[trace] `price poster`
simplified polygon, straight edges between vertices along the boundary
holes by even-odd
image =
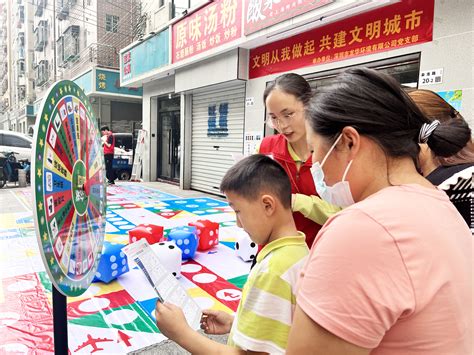
[[[78,85],[71,81],[65,80],[54,83],[46,94],[36,119],[32,164],[31,181],[34,197],[34,213],[36,233],[45,268],[56,289],[66,296],[78,296],[87,290],[95,274],[102,250],[105,228],[106,190],[105,181],[105,165],[98,127],[92,108],[86,95]]]

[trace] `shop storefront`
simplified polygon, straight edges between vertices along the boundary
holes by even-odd
[[[387,52],[416,43],[423,43],[432,41],[433,3],[425,2],[423,7],[416,7],[406,1],[396,4],[387,6],[302,33],[284,40],[267,44],[250,50],[249,71],[249,96],[254,92],[263,93],[263,87],[271,80],[285,72],[297,72],[306,78],[314,90],[328,85],[334,81],[338,74],[352,66],[364,66],[382,71],[395,77],[405,87],[417,87],[420,67],[420,51],[415,51],[404,55],[387,57]],[[380,58],[373,60],[374,54],[385,52]],[[265,135],[274,133],[267,128]]]
[[[191,188],[212,193],[219,193],[219,184],[226,172],[234,163],[233,156],[237,153],[241,153],[243,148],[243,142],[245,87],[244,81],[195,91],[192,96],[192,127],[191,150]]]
[[[402,1],[324,26],[281,40],[250,49],[249,58],[249,79],[247,86],[246,98],[253,104],[246,108],[246,117],[261,117],[260,121],[246,120],[246,131],[264,131],[265,108],[262,101],[262,93],[269,82],[285,72],[295,72],[304,76],[314,89],[329,85],[339,73],[351,67],[362,66],[373,68],[391,75],[407,88],[426,88],[437,92],[463,113],[466,118],[472,122],[473,75],[465,76],[459,66],[469,67],[472,72],[472,53],[464,56],[463,44],[469,38],[469,21],[459,20],[462,16],[462,4],[457,4],[454,8],[441,1]],[[267,128],[265,134],[273,134]]]
[[[167,59],[136,75],[133,66],[138,56],[127,50],[121,52],[122,74],[125,85],[144,85],[143,122],[150,132],[150,160],[144,165],[145,176],[152,180],[163,178],[176,181],[178,168],[180,186],[219,194],[218,188],[223,175],[234,162],[233,157],[236,153],[252,153],[256,144],[268,132],[264,132],[265,110],[262,97],[266,85],[282,73],[295,72],[304,76],[315,89],[327,85],[341,72],[350,67],[363,65],[390,74],[406,87],[422,87],[441,93],[470,121],[472,116],[473,89],[472,76],[465,71],[472,71],[472,51],[466,51],[465,43],[472,43],[472,28],[469,17],[464,16],[463,9],[469,8],[469,0],[458,1],[455,6],[440,0],[369,1],[365,2],[331,0],[312,2],[289,0],[262,2],[250,0],[218,0],[209,3],[178,20],[161,33],[166,33],[168,40],[161,44],[160,50],[166,51]],[[160,122],[160,103],[170,98],[179,103],[179,124]],[[174,170],[174,174],[163,173],[163,167]],[[147,68],[148,55],[140,66]],[[177,105],[175,105],[174,121],[177,122]],[[175,132],[180,130],[178,147]]]
[[[172,182],[179,182],[181,161],[180,149],[181,127],[181,99],[179,94],[175,96],[174,83],[174,71],[169,68],[170,60],[169,56],[170,32],[167,27],[151,34],[146,38],[129,46],[121,51],[120,62],[120,78],[123,86],[139,86],[143,88],[142,113],[142,128],[147,132],[145,140],[145,154],[142,158],[143,164],[143,178],[148,181],[163,179]]]
[[[186,126],[184,130],[191,133],[185,138],[191,148],[185,151],[186,160],[190,163],[184,165],[183,173],[190,178],[181,186],[212,193],[220,194],[219,185],[225,173],[234,162],[233,155],[242,152],[245,103],[245,81],[240,80],[243,73],[239,72],[239,61],[246,63],[247,58],[236,48],[207,60],[177,68],[175,78],[175,89],[184,95],[188,109],[184,112]],[[202,53],[221,50],[242,36],[241,20],[242,16],[242,3],[238,1],[228,1],[218,0],[199,10],[172,26],[173,40],[172,63],[178,65]]]
[[[95,67],[90,69],[73,79],[73,81],[81,87],[88,96],[93,108],[95,114],[99,121],[99,125],[108,125],[114,133],[134,133],[141,127],[142,121],[142,107],[141,103],[142,95],[142,88],[128,87],[122,87],[120,81],[119,72],[115,70],[96,68]]]

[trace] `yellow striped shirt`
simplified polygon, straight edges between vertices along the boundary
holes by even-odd
[[[280,238],[266,245],[257,256],[257,263],[251,271],[247,281],[243,288],[241,301],[237,310],[227,344],[247,350],[265,352],[273,354],[285,352],[289,333],[296,303],[295,289],[299,271],[304,264],[308,253],[304,233],[297,236]]]

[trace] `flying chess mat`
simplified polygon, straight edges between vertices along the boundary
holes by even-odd
[[[247,278],[250,266],[235,255],[233,245],[242,232],[235,224],[235,215],[226,202],[208,197],[183,198],[136,184],[121,184],[107,188],[106,240],[113,243],[128,244],[128,231],[142,222],[164,226],[166,235],[173,227],[184,225],[200,219],[208,219],[220,223],[220,244],[206,252],[197,252],[193,260],[183,263],[180,283],[201,307],[221,310],[231,313],[235,311],[241,296],[241,289]],[[53,353],[52,287],[43,266],[37,244],[31,212],[0,215],[0,314],[0,353]],[[68,315],[69,349],[71,353],[84,353],[123,354],[156,344],[166,339],[155,325],[154,307],[157,299],[154,291],[141,271],[133,268],[109,284],[94,282],[82,296],[68,298]],[[25,204],[32,199],[28,189],[16,192],[18,200]]]

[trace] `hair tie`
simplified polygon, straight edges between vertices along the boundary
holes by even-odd
[[[419,134],[418,139],[418,143],[425,143],[429,140],[428,139],[430,136],[440,123],[440,121],[439,120],[435,120],[430,123],[424,123],[421,128]]]

